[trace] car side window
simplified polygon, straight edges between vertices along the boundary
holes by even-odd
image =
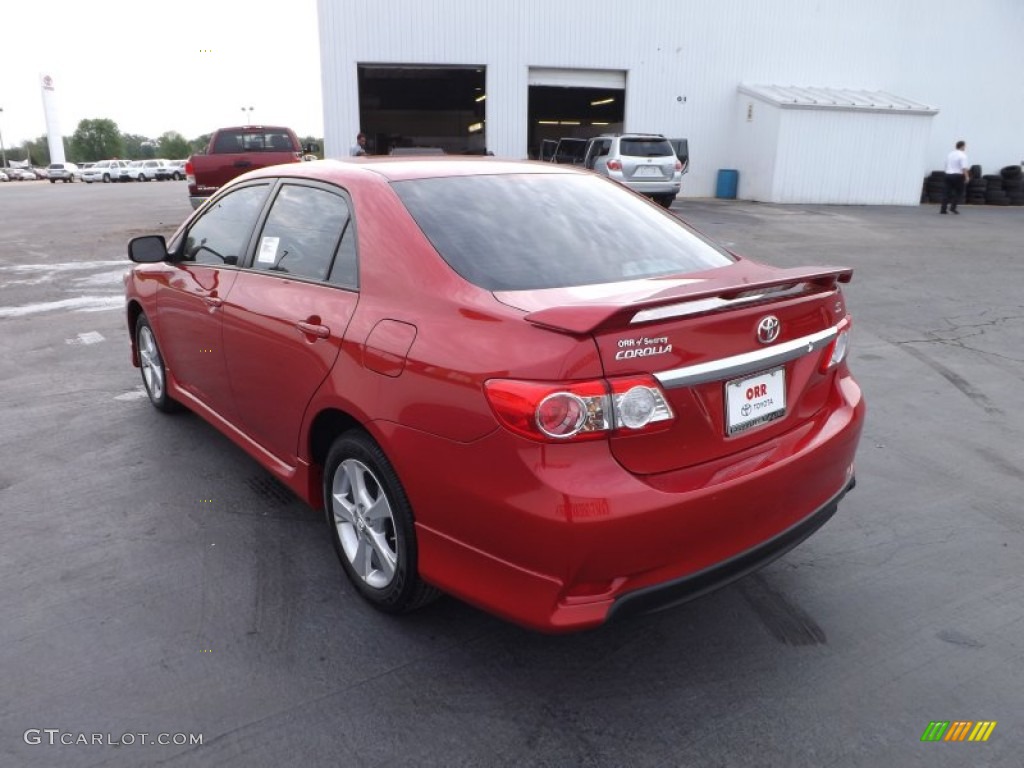
[[[188,231],[184,247],[184,261],[217,266],[238,264],[243,257],[257,219],[265,201],[268,191],[268,185],[255,185],[241,188],[225,195],[212,204]]]
[[[285,183],[274,201],[260,237],[253,268],[298,277],[316,280],[326,280],[343,233],[350,218],[349,208],[344,196],[319,188]]]
[[[350,217],[345,227],[328,279],[330,283],[344,287],[354,289],[358,289],[358,267],[355,229],[353,219]]]

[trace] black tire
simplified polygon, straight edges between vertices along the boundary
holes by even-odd
[[[670,209],[672,204],[675,199],[675,195],[669,194],[659,195],[654,198],[657,203],[666,209]]]
[[[105,172],[102,179],[103,183],[110,183],[111,179],[109,174]]]
[[[155,335],[145,314],[140,314],[135,325],[135,342],[138,353],[143,383],[151,404],[161,412],[172,413],[180,410],[182,406],[168,396],[166,370]]]
[[[146,178],[144,174],[139,174],[137,178],[137,181],[142,182],[146,181]]]
[[[56,182],[56,180],[55,179],[51,179],[49,180],[51,184],[55,184]]]
[[[409,612],[435,599],[440,592],[422,581],[418,574],[418,554],[411,506],[394,469],[376,442],[361,430],[349,430],[336,439],[329,452],[324,467],[323,493],[325,513],[335,550],[350,581],[364,599],[381,611],[397,614]]]

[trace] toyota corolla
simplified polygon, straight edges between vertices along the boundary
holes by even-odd
[[[522,625],[548,631],[574,631],[696,597],[768,563],[818,530],[854,483],[854,460],[866,406],[846,363],[851,320],[841,288],[852,274],[844,267],[775,268],[732,254],[652,203],[605,178],[566,166],[465,158],[372,158],[276,166],[240,176],[191,216],[170,240],[151,235],[132,240],[125,296],[132,355],[153,406],[165,412],[185,407],[211,423],[315,509],[323,509],[338,557],[354,588],[375,607],[395,614],[412,610],[444,591]]]

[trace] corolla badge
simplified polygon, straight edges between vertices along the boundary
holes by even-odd
[[[757,338],[760,343],[765,344],[769,344],[773,342],[778,338],[780,331],[780,321],[773,315],[768,315],[761,319],[757,327]]]

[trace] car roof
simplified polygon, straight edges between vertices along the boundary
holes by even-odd
[[[394,157],[374,156],[335,160],[322,160],[273,166],[246,174],[246,178],[288,176],[330,181],[362,175],[372,175],[382,177],[388,181],[398,181],[459,176],[529,174],[553,175],[576,174],[585,176],[587,172],[563,165],[530,161],[513,161],[486,157],[416,156]]]

